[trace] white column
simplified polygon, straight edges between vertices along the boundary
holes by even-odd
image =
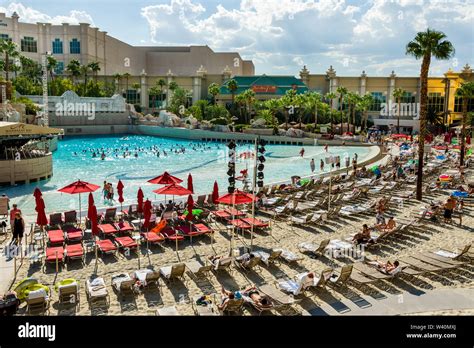
[[[140,78],[141,85],[140,90],[141,88],[140,99],[140,104],[142,108],[148,108],[149,105],[147,103],[148,99],[148,95],[147,76],[145,70],[143,70],[141,74],[141,80]]]
[[[193,103],[194,103],[201,99],[202,81],[202,77],[200,76],[197,76],[193,77]]]

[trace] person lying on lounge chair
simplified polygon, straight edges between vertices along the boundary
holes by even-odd
[[[246,253],[236,258],[235,260],[245,267],[247,267],[249,264],[251,260],[251,259],[255,257],[255,255],[251,253]]]
[[[314,272],[308,272],[300,275],[296,281],[292,280],[287,281],[283,281],[279,283],[279,287],[283,290],[296,296],[300,294],[303,291],[310,287],[315,285],[315,281],[316,281]]]
[[[371,261],[367,264],[374,266],[380,271],[383,273],[391,275],[397,273],[400,268],[400,265],[398,261],[394,261],[393,265],[389,260],[385,263],[380,261]]]
[[[262,308],[270,308],[272,307],[272,303],[265,297],[260,295],[260,293],[255,286],[251,286],[243,291],[243,294],[251,299],[254,303],[256,305]]]
[[[367,224],[364,224],[363,227],[363,231],[354,235],[352,242],[357,245],[367,243],[372,240],[371,238],[370,229]]]
[[[221,304],[218,305],[218,308],[222,311],[224,311],[226,308],[229,301],[232,300],[236,299],[238,300],[242,298],[242,294],[238,291],[234,292],[227,290],[223,287],[222,286],[221,291],[223,298]]]

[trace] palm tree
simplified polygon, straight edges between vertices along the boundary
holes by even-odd
[[[128,92],[129,84],[129,80],[131,76],[131,74],[129,73],[124,73],[122,76],[122,78],[125,78],[126,82],[126,89],[125,94],[126,96],[125,98],[128,102]]]
[[[366,93],[365,95],[360,98],[356,105],[356,109],[362,112],[362,121],[363,125],[361,124],[363,130],[366,131],[367,128],[368,112],[373,104],[374,102],[374,98],[371,93]]]
[[[160,107],[162,107],[163,101],[162,99],[163,95],[163,90],[166,85],[167,87],[167,82],[163,79],[158,79],[160,80],[156,83],[158,87],[159,85],[160,91]]]
[[[116,92],[119,93],[120,93],[120,82],[122,78],[122,75],[119,73],[117,73],[113,75],[114,80],[115,80],[117,85],[116,86]]]
[[[50,74],[51,80],[54,80],[54,71],[57,67],[58,65],[58,61],[52,56],[47,56],[47,69]]]
[[[97,82],[97,76],[99,71],[101,70],[99,62],[95,61],[90,63],[89,62],[88,66],[92,72],[94,76],[95,81]]]
[[[141,87],[139,83],[133,83],[131,87],[135,90],[136,94],[135,95],[135,99],[138,95],[138,92],[140,88]],[[136,100],[135,101],[136,103]]]
[[[339,105],[341,117],[341,129],[340,131],[342,136],[343,132],[343,120],[344,120],[342,108],[343,108],[343,103],[344,97],[348,92],[347,88],[342,86],[339,86],[336,91],[339,97]]]
[[[467,82],[461,84],[460,88],[456,92],[456,96],[461,97],[462,99],[462,126],[461,139],[460,166],[464,166],[465,147],[466,129],[467,121],[468,107],[468,103],[474,96],[474,82]]]
[[[277,99],[270,99],[264,102],[264,106],[271,112],[272,116],[272,126],[274,130],[274,136],[276,132],[278,128],[278,126],[276,116],[276,114],[280,108],[280,104]],[[276,126],[276,130],[275,128]]]
[[[318,123],[318,111],[320,107],[322,99],[322,95],[316,92],[306,92],[305,94],[304,92],[305,99],[303,104],[304,110],[312,114],[314,111],[314,129],[315,131]]]
[[[236,80],[234,79],[230,79],[227,83],[226,85],[228,90],[230,91],[232,98],[232,105],[234,105],[235,98],[235,94],[238,89],[238,84]]]
[[[250,115],[252,107],[256,100],[255,97],[255,93],[252,89],[248,89],[242,93],[242,95],[244,99],[246,108],[246,112],[248,117],[248,119],[246,118],[245,122],[249,123],[250,121]]]
[[[66,70],[70,75],[73,83],[75,86],[76,78],[80,76],[81,76],[81,65],[79,61],[77,60],[71,60],[68,64],[66,68]]]
[[[397,133],[400,133],[400,124],[401,104],[401,100],[404,96],[406,93],[406,91],[404,89],[400,88],[395,88],[392,95],[393,95],[394,98],[396,98],[398,106],[397,119]]]
[[[213,104],[214,106],[216,103],[216,98],[217,96],[220,92],[220,88],[218,84],[216,83],[211,83],[208,88],[208,93],[212,96]]]
[[[418,167],[416,196],[417,200],[422,200],[423,171],[424,143],[426,128],[426,122],[428,95],[428,77],[431,60],[432,57],[441,60],[448,60],[454,55],[455,50],[451,42],[448,41],[445,34],[428,28],[425,32],[418,32],[413,41],[409,42],[406,47],[406,54],[414,56],[417,59],[422,59],[420,75],[421,88],[420,91],[420,128],[418,152]]]
[[[328,103],[330,105],[331,111],[333,108],[333,100],[337,98],[337,94],[333,92],[328,92],[327,94],[326,92],[325,98]],[[332,112],[330,112],[330,117],[331,133],[332,131],[333,125],[333,121]]]
[[[17,49],[17,45],[13,42],[12,41],[4,39],[0,41],[0,54],[3,54],[4,58],[4,64],[3,69],[4,67],[6,81],[9,81],[10,61],[11,58],[14,58],[19,57],[19,53]]]
[[[156,109],[156,97],[160,92],[160,90],[158,86],[154,86],[149,89],[150,96],[151,94],[152,96],[152,110],[153,114],[155,113]]]
[[[355,128],[355,115],[356,107],[355,107],[360,98],[358,94],[352,92],[348,92],[345,97],[345,100],[348,105],[348,118],[347,116],[348,126],[352,121],[352,123]],[[352,115],[352,118],[349,117]]]
[[[87,92],[87,89],[88,75],[90,71],[90,67],[87,65],[83,65],[81,66],[80,67],[80,74],[84,77],[84,81],[83,96],[86,96]]]

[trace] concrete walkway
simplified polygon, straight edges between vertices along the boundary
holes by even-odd
[[[450,310],[474,309],[474,288],[465,288],[453,289],[447,288],[445,289],[429,290],[418,294],[414,294],[405,292],[399,295],[390,295],[378,300],[368,296],[362,296],[351,300],[344,298],[340,301],[329,304],[325,303],[320,306],[306,311],[303,315],[323,316],[330,315],[401,315],[426,312]]]

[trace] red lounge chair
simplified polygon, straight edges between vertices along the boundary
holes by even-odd
[[[244,221],[239,219],[235,219],[237,220],[233,220],[229,222],[236,227],[236,228],[244,230],[248,230],[251,229],[251,225]]]
[[[144,232],[140,234],[144,239],[147,242],[151,244],[157,244],[162,243],[166,239],[161,233],[149,232]]]
[[[114,225],[115,227],[119,232],[120,233],[124,233],[133,232],[134,230],[133,226],[131,226],[129,222],[124,221],[124,222],[115,223]]]
[[[203,233],[198,231],[198,230],[192,228],[191,229],[189,225],[185,225],[187,226],[180,226],[179,228],[180,232],[182,232],[185,236],[192,237],[198,236],[203,234]]]
[[[64,258],[64,248],[62,247],[48,247],[46,250],[46,255],[45,262],[56,262],[56,258],[59,262],[63,262]]]
[[[78,242],[82,241],[83,237],[83,233],[81,229],[72,227],[67,230],[66,229],[66,234],[68,242]]]
[[[205,234],[212,233],[213,231],[212,229],[205,225],[201,223],[199,224],[194,224],[194,228],[195,230],[201,232],[199,233]]]
[[[251,225],[253,224],[255,228],[265,228],[269,227],[269,223],[256,218],[242,218],[241,220]]]
[[[47,232],[48,234],[49,243],[52,245],[60,245],[64,244],[64,232],[61,230],[51,230]]]
[[[99,230],[105,235],[109,235],[117,233],[118,231],[113,225],[109,224],[102,224],[98,226]]]
[[[119,245],[120,247],[125,248],[131,249],[135,249],[139,246],[138,245],[132,238],[128,236],[123,236],[125,237],[116,237],[115,240]]]
[[[228,213],[229,212],[222,210],[218,210],[220,211],[213,211],[212,214],[216,216],[218,218],[227,220],[232,218],[232,215]]]
[[[234,208],[229,208],[225,209],[225,211],[232,216],[237,217],[241,217],[246,216],[246,213],[240,211]]]
[[[176,231],[171,228],[167,227],[162,232],[166,239],[172,241],[176,241],[176,240],[180,241],[184,240],[184,236],[177,234]]]
[[[117,249],[116,245],[110,240],[108,239],[104,240],[99,240],[96,242],[97,244],[98,249],[103,253],[108,254],[115,253]]]
[[[69,260],[74,260],[81,259],[82,261],[84,254],[84,250],[82,246],[82,244],[72,244],[66,246],[66,259]]]

